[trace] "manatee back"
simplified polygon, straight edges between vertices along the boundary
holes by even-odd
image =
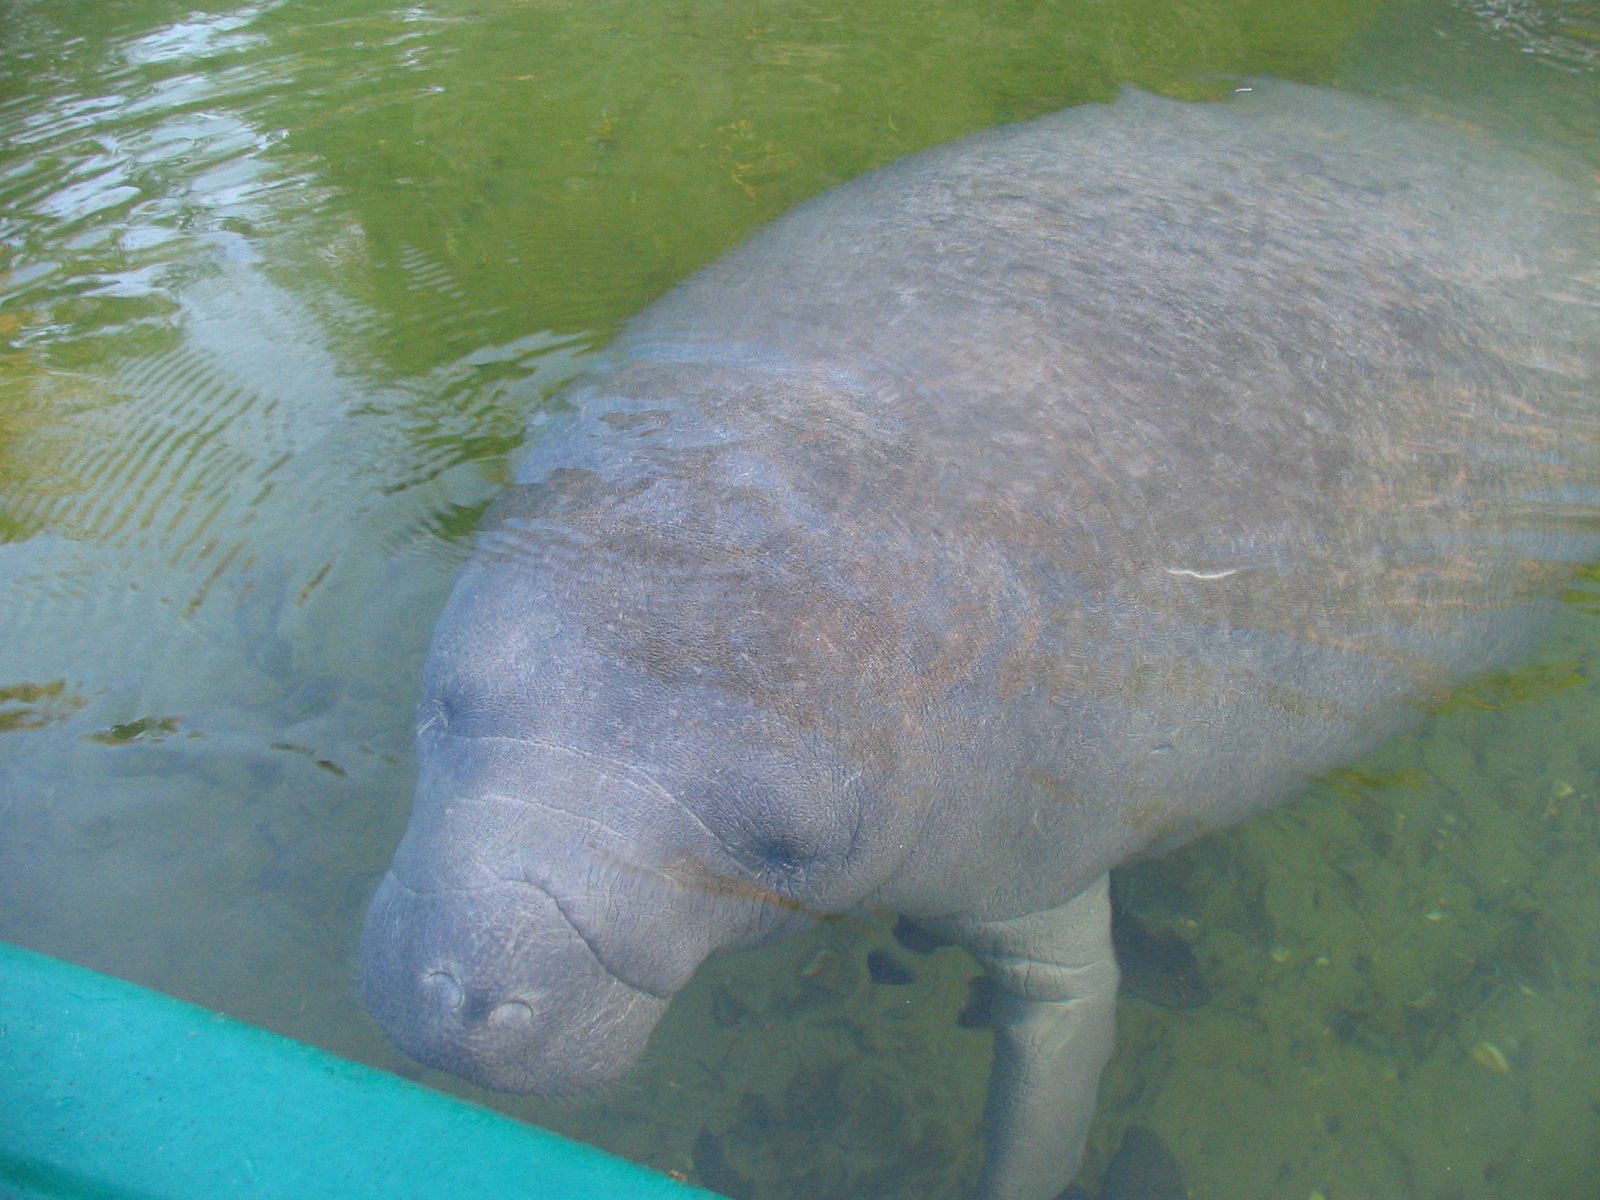
[[[892,657],[854,720],[915,696],[908,742],[964,748],[925,772],[957,797],[939,810],[955,844],[981,835],[1025,878],[1031,857],[1063,894],[1129,851],[1223,823],[1273,800],[1397,726],[1421,699],[1524,648],[1549,614],[1549,595],[1576,562],[1594,557],[1597,484],[1595,211],[1587,191],[1453,123],[1314,88],[1265,83],[1227,104],[1189,105],[1138,93],[985,133],[866,175],[800,208],[646,311],[618,344],[612,371],[586,387],[595,407],[679,403],[733,456],[724,474],[759,488],[829,546],[807,587],[839,595],[903,631],[835,655],[840,672]],[[934,852],[920,860],[933,873],[954,869]]]

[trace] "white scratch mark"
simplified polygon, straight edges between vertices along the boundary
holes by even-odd
[[[1204,572],[1186,568],[1175,568],[1169,567],[1163,569],[1170,575],[1194,579],[1202,581],[1216,581],[1228,578],[1238,573],[1238,568],[1230,568],[1218,571]]]

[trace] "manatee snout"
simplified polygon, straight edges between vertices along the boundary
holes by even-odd
[[[566,1095],[582,1093],[621,1077],[639,1056],[668,1002],[611,975],[551,896],[531,885],[505,881],[467,890],[426,891],[409,888],[391,871],[383,880],[368,911],[362,942],[364,999],[371,1013],[398,1047],[416,1060],[489,1088],[509,1092]]]
[[[580,1094],[617,1079],[636,1061],[671,998],[709,955],[770,918],[763,893],[704,886],[699,865],[715,858],[719,843],[669,789],[643,770],[544,738],[496,732],[452,733],[430,727],[419,740],[419,785],[408,830],[369,908],[362,938],[363,986],[367,1008],[399,1048],[417,1060],[500,1091],[554,1095]]]

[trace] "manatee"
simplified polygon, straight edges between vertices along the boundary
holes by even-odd
[[[1184,103],[1137,92],[981,133],[864,175],[801,206],[643,311],[559,407],[536,415],[514,484],[487,516],[430,643],[417,725],[419,781],[408,828],[371,905],[362,938],[366,1005],[400,1048],[422,1062],[504,1091],[573,1095],[622,1076],[670,1002],[706,958],[759,944],[823,915],[863,909],[900,913],[973,953],[992,983],[996,1046],[987,1106],[986,1200],[1046,1200],[1075,1174],[1111,1041],[1117,983],[1107,900],[1108,869],[1261,811],[1403,727],[1460,680],[1523,654],[1548,625],[1573,566],[1597,555],[1595,204],[1585,187],[1456,123],[1330,90],[1261,81],[1223,103]]]

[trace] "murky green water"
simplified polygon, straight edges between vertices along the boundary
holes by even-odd
[[[358,1058],[452,1086],[397,1059],[355,1004],[353,948],[361,907],[402,828],[410,786],[410,709],[425,638],[471,528],[531,412],[641,305],[793,202],[896,156],[990,124],[1108,95],[1120,79],[1194,98],[1218,94],[1228,74],[1271,73],[1456,104],[1472,118],[1579,171],[1600,166],[1600,11],[1592,1],[1472,0],[1386,7],[1373,0],[841,3],[440,0],[403,6],[348,0],[189,5],[166,1],[0,0],[0,936],[149,984]],[[1600,1186],[1600,696],[1590,684],[1600,630],[1577,610],[1543,657],[1576,687],[1500,694],[1445,716],[1314,798],[1199,846],[1139,883],[1149,914],[1193,940],[1214,992],[1206,1008],[1175,1013],[1127,1000],[1090,1173],[1130,1121],[1156,1127],[1178,1154],[1194,1197],[1586,1197]],[[962,1197],[974,1177],[987,1036],[954,1024],[971,968],[953,950],[915,961],[911,986],[871,986],[862,962],[886,937],[877,923],[838,922],[771,950],[717,964],[677,1003],[641,1072],[615,1092],[585,1105],[504,1107],[749,1198]]]

